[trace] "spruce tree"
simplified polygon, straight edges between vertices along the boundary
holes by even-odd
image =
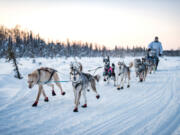
[[[10,36],[9,38],[8,47],[6,55],[7,62],[11,62],[12,61],[14,69],[15,75],[16,78],[21,79],[23,78],[20,73],[19,70],[18,66],[18,62],[17,62],[15,54],[12,47],[12,40]]]

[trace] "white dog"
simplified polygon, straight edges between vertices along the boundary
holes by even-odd
[[[131,74],[130,69],[133,65],[132,61],[129,65],[130,66],[126,66],[124,62],[118,62],[117,73],[117,90],[119,90],[124,88],[124,83],[128,77],[128,83],[127,88],[131,87],[130,86],[130,72]]]
[[[31,88],[35,85],[38,85],[39,87],[39,89],[37,97],[33,105],[32,105],[33,107],[37,106],[41,93],[42,93],[45,99],[43,100],[46,102],[48,102],[49,101],[47,96],[46,95],[44,90],[43,87],[44,84],[48,84],[47,85],[52,87],[52,95],[55,96],[56,94],[54,90],[54,85],[52,83],[48,83],[53,80],[54,80],[56,84],[59,88],[61,90],[61,94],[64,95],[65,95],[65,92],[63,90],[59,81],[59,78],[56,70],[50,68],[44,67],[42,67],[34,71],[30,74],[28,74],[28,80],[29,88]]]

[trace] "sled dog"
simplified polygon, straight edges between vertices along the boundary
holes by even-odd
[[[132,61],[129,65],[130,66],[126,66],[124,62],[118,62],[117,75],[117,90],[119,90],[124,88],[124,80],[125,82],[127,78],[128,80],[127,88],[131,87],[130,86],[130,72],[131,74],[130,69],[133,65]]]
[[[49,101],[47,96],[46,96],[45,92],[43,88],[43,85],[47,84],[47,85],[52,87],[52,96],[55,96],[56,94],[54,90],[54,84],[50,81],[55,81],[56,85],[58,86],[61,91],[61,94],[64,95],[65,95],[65,92],[63,90],[59,81],[60,81],[56,70],[51,68],[46,67],[42,67],[38,69],[37,69],[31,73],[29,74],[28,75],[28,81],[29,87],[30,89],[34,87],[33,86],[37,84],[39,87],[39,89],[37,97],[33,105],[32,105],[33,107],[37,106],[41,93],[42,93],[45,99],[43,100],[46,102],[48,102]]]
[[[80,100],[81,94],[82,92],[85,101],[84,105],[81,106],[84,108],[88,107],[87,106],[86,90],[87,90],[90,85],[92,89],[96,94],[96,98],[99,99],[100,97],[100,96],[97,92],[96,87],[96,83],[95,81],[99,82],[100,76],[98,75],[94,76],[90,75],[92,74],[84,73],[80,71],[75,67],[71,67],[70,78],[71,79],[74,93],[75,100],[74,98],[75,107],[73,111],[76,112],[78,112],[78,107]]]
[[[109,55],[107,58],[103,58],[104,68],[103,77],[104,75],[104,81],[107,81],[109,84],[109,80],[112,79],[114,82],[114,87],[115,85],[116,80],[115,69],[115,65],[113,62],[111,67],[110,64]]]
[[[149,64],[145,62],[147,61],[143,58],[141,59],[143,60],[137,59],[135,59],[135,63],[134,61],[135,65],[136,77],[139,77],[139,82],[141,82],[145,81],[145,80],[147,76],[148,68]]]
[[[141,65],[141,59],[134,59],[134,65],[136,76],[137,78],[138,76],[138,68],[140,63]]]
[[[148,73],[151,73],[149,74],[154,73],[155,73],[156,67],[156,60],[152,58],[148,58],[144,60],[146,61],[144,62],[148,63],[146,64],[148,69]]]
[[[73,69],[74,68],[75,68],[81,72],[83,71],[83,67],[81,63],[76,61],[75,62],[71,62],[70,65],[70,71],[71,69],[70,73]]]

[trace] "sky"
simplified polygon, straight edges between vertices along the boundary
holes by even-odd
[[[58,41],[65,41],[68,39],[71,41],[78,41],[96,43],[100,45],[105,45],[107,48],[112,49],[117,45],[127,47],[140,46],[147,47],[149,43],[153,41],[155,36],[158,36],[165,50],[170,49],[175,49],[180,48],[180,0],[0,0],[0,25],[3,25],[9,28],[14,28],[17,24],[21,26],[21,29],[32,30],[36,34],[41,34],[39,35],[47,40],[45,41],[51,40]]]

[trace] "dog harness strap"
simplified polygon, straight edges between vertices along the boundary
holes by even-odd
[[[43,83],[46,84],[51,80],[54,73],[58,71],[57,70],[51,69],[53,71],[51,72],[47,69],[49,68],[44,68],[46,69],[38,69],[37,72],[38,70],[38,75],[39,77],[37,83],[38,85],[40,82],[40,74],[41,76],[40,71],[43,70],[50,73],[51,74],[49,79],[47,79],[49,80]]]
[[[110,67],[109,66],[108,72],[111,71],[112,73],[112,68]]]
[[[55,72],[58,72],[55,70],[54,69],[51,73],[49,80],[45,82],[45,84],[49,82],[52,78],[52,76],[53,76]]]
[[[37,83],[38,85],[40,81],[40,69],[38,69],[38,75],[39,77]]]
[[[77,87],[82,83],[78,83],[75,85],[75,89],[77,89]]]

